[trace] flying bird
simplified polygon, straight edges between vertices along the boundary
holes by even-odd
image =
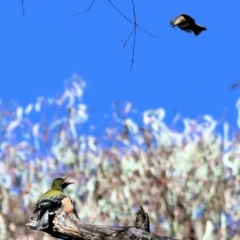
[[[229,88],[234,89],[240,85],[240,81],[237,82],[230,86],[232,87]]]
[[[178,26],[180,29],[190,33],[191,32],[193,32],[196,36],[199,35],[204,29],[204,31],[208,29],[207,28],[203,26],[201,26],[195,23],[195,20],[193,18],[186,14],[181,14],[180,16],[176,17],[170,21],[170,23],[173,27]]]
[[[63,189],[65,188],[69,185],[75,183],[73,182],[66,182],[67,177],[65,178],[57,178],[53,180],[51,187],[51,189],[44,193],[40,198],[34,208],[33,214],[34,213],[39,212],[38,218],[37,219],[36,230],[43,230],[49,227],[49,213],[61,207],[61,201],[66,197],[68,197],[64,194]]]

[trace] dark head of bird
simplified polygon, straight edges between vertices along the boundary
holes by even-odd
[[[67,180],[67,177],[63,178],[57,178],[53,180],[51,187],[52,189],[61,190],[61,191],[69,185],[75,183],[73,182],[69,182],[65,181]]]

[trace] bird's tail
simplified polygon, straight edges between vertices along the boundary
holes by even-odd
[[[207,28],[203,26],[201,26],[196,24],[194,28],[193,27],[193,31],[196,36],[200,34],[201,32],[207,30]]]
[[[40,211],[37,221],[36,228],[35,226],[36,230],[43,230],[47,228],[48,228],[49,224],[49,211],[47,208],[45,211],[45,209],[41,211]]]

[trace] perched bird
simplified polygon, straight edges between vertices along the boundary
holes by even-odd
[[[51,187],[51,189],[44,193],[40,198],[36,205],[35,205],[33,213],[39,212],[38,218],[37,219],[36,230],[41,230],[45,229],[49,227],[49,213],[61,207],[61,202],[66,196],[63,191],[63,189],[67,187],[69,185],[75,183],[73,182],[66,182],[67,177],[65,178],[57,178],[53,180]]]
[[[148,213],[144,211],[143,207],[141,205],[140,208],[137,213],[137,216],[135,222],[135,226],[137,229],[141,229],[146,231],[149,232],[150,232],[150,226]]]
[[[193,32],[196,36],[200,34],[203,30],[207,30],[207,28],[203,26],[201,26],[195,23],[195,20],[193,18],[186,14],[181,14],[181,15],[171,20],[170,23],[173,27],[177,26],[182,30],[186,31],[187,32]]]

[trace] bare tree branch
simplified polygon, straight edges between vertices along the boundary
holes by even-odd
[[[86,13],[87,12],[90,10],[95,2],[95,0],[93,0],[91,4],[89,6],[85,11],[74,14],[73,16],[75,16]]]
[[[126,40],[122,40],[120,41],[124,42],[123,47],[121,51],[124,49],[128,41],[132,35],[133,33],[134,35],[134,37],[132,49],[132,58],[130,70],[131,71],[133,66],[134,58],[135,50],[136,34],[136,24],[135,24],[131,32],[127,38]],[[133,12],[134,11],[136,10],[133,8]],[[135,14],[135,12],[134,12],[134,16]],[[134,6],[134,3],[132,3],[133,4]],[[133,2],[133,0],[131,1]]]
[[[134,60],[135,51],[136,35],[136,28],[137,24],[136,17],[135,9],[134,0],[132,0],[132,4],[134,19],[134,29],[133,27],[134,35],[133,43],[132,52],[132,60],[130,69],[131,71],[133,66]]]
[[[24,6],[24,0],[21,0],[22,6],[22,11],[23,17],[25,17]]]
[[[135,26],[135,22],[131,20],[125,15],[113,4],[111,0],[108,0],[108,1],[113,7],[118,13],[119,11],[119,15],[120,14],[128,21],[134,24]],[[136,23],[136,27],[138,28],[147,34],[153,37],[154,38],[162,39],[162,37],[158,36],[156,36],[150,33]]]
[[[133,11],[134,21],[131,20],[125,15],[113,4],[111,0],[108,0],[108,1],[117,12],[122,15],[125,19],[133,24],[134,24],[133,28],[131,32],[127,38],[127,39],[123,41],[124,43],[122,50],[124,49],[128,41],[132,35],[133,33],[133,40],[132,53],[132,57],[130,71],[131,71],[133,66],[135,53],[136,36],[136,32],[137,28],[138,28],[147,34],[155,38],[163,38],[154,35],[148,32],[137,24],[136,15],[134,0],[132,0],[132,7]]]
[[[135,222],[135,227],[131,226],[121,227],[117,227],[102,225],[97,225],[84,222],[78,217],[74,204],[69,197],[67,197],[62,200],[62,207],[57,210],[53,212],[49,212],[49,227],[40,230],[49,234],[54,237],[63,239],[80,240],[88,240],[92,239],[99,240],[124,240],[135,239],[158,240],[173,240],[175,239],[165,236],[159,236],[155,234],[150,233],[149,228],[149,223],[148,212],[147,214],[141,206],[139,210]],[[36,230],[36,225],[38,221],[31,217],[26,225],[29,229]]]
[[[128,41],[132,35],[134,31],[134,28],[133,28],[126,40],[121,40],[119,41],[124,42],[123,47],[121,51],[124,49]]]
[[[111,0],[108,0],[108,1],[117,12],[121,15],[128,21],[133,24],[134,24],[133,28],[131,32],[127,38],[127,39],[123,41],[124,43],[122,50],[124,49],[128,41],[132,35],[133,33],[133,38],[132,53],[132,57],[130,70],[132,70],[133,65],[134,61],[135,52],[136,38],[136,32],[137,28],[138,28],[144,32],[152,37],[161,39],[163,37],[156,36],[150,33],[141,27],[137,24],[135,7],[134,0],[132,0],[132,6],[134,19],[133,21],[131,20],[125,15],[113,4]],[[95,2],[95,0],[93,0],[91,4],[89,6],[85,11],[74,14],[73,16],[76,16],[87,12],[91,9]]]
[[[130,70],[131,71],[133,66],[134,60],[135,51],[136,35],[136,28],[137,26],[136,15],[134,1],[135,0],[132,0],[133,15],[134,17],[134,26],[131,32],[127,38],[126,40],[120,40],[125,43],[124,44],[122,50],[124,49],[128,41],[132,35],[133,33],[134,35],[132,50],[132,58]]]

